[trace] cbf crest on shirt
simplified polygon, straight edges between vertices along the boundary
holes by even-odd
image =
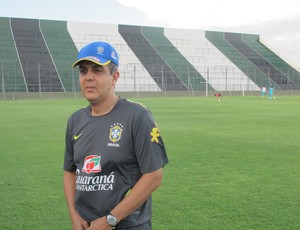
[[[118,123],[114,124],[113,124],[110,129],[109,137],[110,141],[114,142],[112,143],[118,142],[121,138],[123,130],[123,128],[122,124]]]

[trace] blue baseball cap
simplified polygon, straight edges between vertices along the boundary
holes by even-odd
[[[116,51],[109,43],[101,41],[97,41],[90,43],[83,47],[79,52],[77,61],[74,62],[72,66],[73,67],[77,66],[81,61],[85,60],[90,61],[96,64],[101,65],[107,65],[111,62],[113,62],[117,67],[119,64],[119,60],[118,55]]]

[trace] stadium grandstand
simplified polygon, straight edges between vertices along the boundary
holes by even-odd
[[[107,41],[114,46],[120,57],[120,69],[121,75],[116,88],[116,92],[171,92],[176,93],[185,92],[189,93],[206,92],[245,92],[258,93],[264,85],[268,87],[273,85],[276,90],[291,91],[300,90],[300,73],[265,44],[261,40],[259,35],[224,32],[178,29],[143,26],[121,25],[48,20],[0,17],[0,93],[38,93],[42,92],[53,93],[66,93],[79,92],[78,77],[78,70],[71,67],[79,49],[88,43],[96,40]]]

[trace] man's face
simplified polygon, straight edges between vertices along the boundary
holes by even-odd
[[[111,76],[108,65],[104,66],[101,66],[89,61],[83,61],[79,64],[80,80],[80,87],[83,94],[86,99],[92,104],[96,104],[110,98],[110,96],[114,95],[114,88],[117,80],[119,76],[119,72],[115,71]]]

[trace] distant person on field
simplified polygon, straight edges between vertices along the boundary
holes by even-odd
[[[222,94],[219,92],[214,95],[216,97],[222,97]]]
[[[273,99],[273,96],[274,90],[273,86],[270,86],[269,91],[269,99]]]
[[[79,79],[81,91],[88,102],[88,106],[73,113],[68,120],[66,132],[66,144],[64,162],[64,191],[72,225],[74,230],[109,230],[113,229],[124,230],[152,230],[151,218],[152,214],[152,202],[151,195],[162,183],[163,169],[168,160],[164,144],[159,130],[149,110],[140,104],[118,97],[115,93],[115,86],[120,75],[118,68],[119,60],[116,50],[107,42],[93,42],[80,49],[78,59],[72,66],[79,66]]]
[[[267,90],[265,84],[262,88],[261,93],[262,91],[262,96],[264,97],[266,93]]]

